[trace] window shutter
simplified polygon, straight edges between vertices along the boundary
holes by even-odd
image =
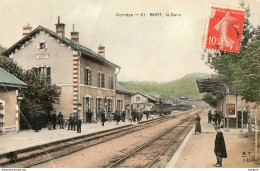
[[[47,70],[47,79],[51,79],[51,67],[48,67]]]
[[[93,108],[93,98],[90,98],[90,110],[94,109]]]
[[[88,85],[91,85],[91,70],[88,70]]]
[[[114,87],[113,77],[111,75],[111,89],[115,88]]]
[[[101,73],[98,73],[98,87],[101,87]]]
[[[87,69],[84,69],[84,84],[87,85],[87,75],[88,77]]]
[[[102,74],[102,87],[105,87],[105,76],[106,75]]]

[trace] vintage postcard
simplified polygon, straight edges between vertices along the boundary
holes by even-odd
[[[260,0],[91,0],[0,0],[0,165],[1,171],[18,170],[38,170],[42,168],[54,169],[137,168],[205,168],[209,169],[216,168],[223,169],[242,168],[252,171],[258,171],[260,167],[260,87]]]

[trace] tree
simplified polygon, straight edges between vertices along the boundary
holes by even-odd
[[[6,57],[0,56],[0,66],[8,72],[24,82],[28,85],[27,89],[24,89],[20,94],[23,98],[20,105],[21,115],[21,121],[20,123],[21,129],[27,129],[31,127],[35,114],[40,112],[42,120],[45,120],[45,115],[53,110],[53,104],[59,103],[59,98],[61,94],[61,88],[54,84],[51,84],[49,79],[43,76],[38,75],[32,70],[24,70],[19,66],[12,60]],[[43,122],[43,125],[47,124]]]
[[[216,108],[217,106],[217,102],[215,97],[211,94],[208,93],[204,95],[202,99],[204,101],[209,104],[212,108]]]
[[[259,48],[260,28],[258,27],[256,28],[251,25],[248,19],[250,15],[250,7],[245,8],[245,3],[241,2],[240,6],[246,10],[246,16],[244,22],[242,37],[240,53],[236,53],[220,51],[205,50],[202,57],[210,67],[215,69],[219,75],[222,80],[227,84],[232,86],[239,95],[243,97],[247,102],[254,102],[260,100],[260,75],[259,77],[260,69],[260,61],[259,63],[260,53]]]

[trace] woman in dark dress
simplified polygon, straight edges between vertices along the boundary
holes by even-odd
[[[199,115],[197,115],[196,120],[195,133],[195,134],[200,133],[201,133],[201,127],[200,123],[201,117],[200,119]]]
[[[222,167],[222,158],[227,158],[227,154],[226,149],[225,142],[223,134],[220,130],[218,126],[217,127],[217,131],[218,131],[216,135],[215,144],[214,152],[216,156],[217,160],[217,163],[212,165],[214,165],[214,166],[218,167]]]

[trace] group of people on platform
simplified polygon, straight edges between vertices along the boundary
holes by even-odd
[[[219,112],[215,111],[215,113],[213,114],[211,113],[211,109],[208,114],[208,123],[210,123],[215,122],[213,123],[217,126],[221,126],[222,117]]]
[[[47,120],[48,130],[56,129],[57,123],[60,127],[60,129],[64,129],[64,122],[62,112],[59,112],[59,114],[57,117],[56,112],[55,110],[51,115],[50,112],[47,116]]]
[[[64,129],[64,127],[68,126],[68,130],[73,130],[73,131],[77,130],[78,133],[81,133],[81,129],[82,121],[76,114],[70,114],[68,121],[64,120],[62,112],[58,112],[60,113],[57,116],[56,111],[52,111],[54,112],[47,114],[47,124],[48,130],[53,130],[58,128],[55,127],[59,126],[60,129]],[[146,114],[147,121],[149,118],[149,113],[148,111],[144,112],[140,111],[139,113],[135,108],[131,113],[131,118],[128,119],[132,122],[141,122],[142,118],[143,118],[143,114]],[[125,122],[126,118],[126,112],[124,111],[123,110],[121,114],[117,109],[112,115],[113,116],[112,120],[115,121],[118,126],[120,121]],[[102,126],[104,126],[106,121],[108,121],[108,118],[106,118],[105,110],[103,109],[101,109],[99,113],[99,118],[100,116]],[[92,123],[93,121],[93,113],[91,110],[87,110],[85,115],[86,123]],[[38,126],[33,126],[36,127]]]
[[[141,122],[143,117],[144,112],[146,114],[146,118],[148,121],[149,117],[149,112],[148,111],[142,112],[143,111],[138,112],[135,108],[133,111],[132,109],[131,115],[132,119],[131,117],[131,122]]]
[[[116,125],[120,125],[119,124],[120,121],[125,122],[126,116],[126,112],[124,111],[120,114],[121,113],[117,110],[113,113],[113,116],[112,120],[115,121],[116,121]],[[107,120],[108,122],[108,120],[105,115],[105,110],[103,109],[101,109],[100,113],[102,126],[104,126],[104,124]]]
[[[78,116],[74,114],[70,114],[70,116],[68,122],[68,130],[73,130],[74,132],[77,128],[77,133],[81,133],[81,129],[82,121]]]
[[[58,117],[55,110],[52,114],[48,114],[47,116],[47,120],[48,130],[52,130],[56,129],[57,124],[58,124],[60,129],[64,129],[65,125],[68,125],[68,130],[73,130],[75,131],[77,126],[77,132],[80,133],[81,133],[81,128],[82,120],[75,115],[71,114],[67,122],[65,123],[62,112],[59,112]]]

